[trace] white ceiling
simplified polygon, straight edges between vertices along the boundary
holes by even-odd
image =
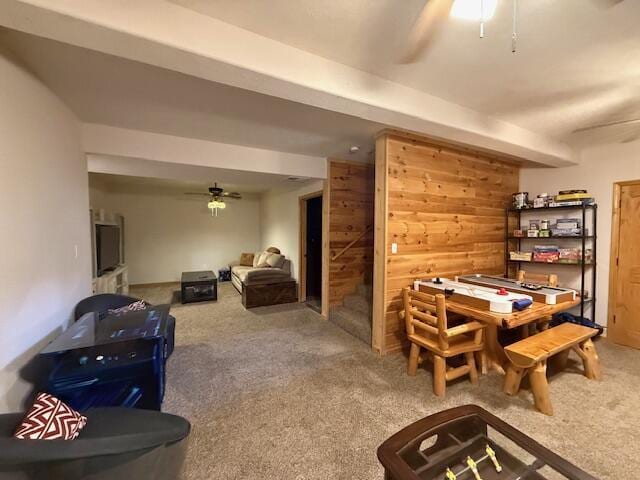
[[[338,2],[334,0],[170,0],[174,3],[281,42],[369,72],[492,116],[575,145],[609,141],[625,141],[638,131],[638,125],[601,130],[580,135],[571,133],[574,129],[612,120],[640,116],[640,0],[626,0],[608,9],[609,0],[519,0],[518,52],[511,54],[512,0],[499,0],[495,16],[486,26],[486,37],[479,40],[477,24],[451,18],[429,52],[414,65],[399,65],[395,62],[414,19],[426,0],[353,0]]]
[[[273,189],[284,190],[298,188],[303,184],[313,180],[303,177],[296,177],[252,171],[228,169],[156,161],[145,159],[118,156],[89,154],[87,157],[88,169],[93,179],[102,179],[112,187],[135,186],[174,187],[178,189],[199,189],[205,192],[216,182],[229,191],[237,191],[241,193],[262,193]]]
[[[194,77],[165,69],[7,29],[0,29],[0,41],[7,46],[85,122],[212,141],[322,157],[335,157],[368,162],[372,157],[374,134],[385,126],[374,122]],[[350,145],[357,145],[362,148],[358,154],[349,154]]]
[[[214,182],[187,180],[172,178],[158,178],[124,175],[119,175],[91,172],[89,175],[89,185],[114,193],[161,193],[169,195],[183,195],[188,192],[208,194],[208,188],[213,186]],[[224,182],[218,182],[218,186],[229,192],[237,192],[247,196],[256,196],[269,189],[248,183],[236,184]]]

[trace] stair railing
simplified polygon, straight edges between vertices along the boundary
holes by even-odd
[[[331,257],[331,260],[334,261],[344,254],[347,251],[354,245],[359,241],[372,229],[372,225],[368,225],[365,230],[358,235],[355,239],[350,242],[343,248],[337,253]]]

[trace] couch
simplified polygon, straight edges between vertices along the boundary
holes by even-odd
[[[258,306],[272,305],[297,301],[297,288],[296,283],[291,274],[291,261],[283,256],[277,248],[271,247],[265,251],[254,254],[242,254],[240,264],[231,265],[231,280],[233,285],[242,296],[243,305],[247,308]],[[272,255],[267,262],[263,254],[268,256],[268,254]],[[249,256],[254,258],[246,258]]]
[[[179,416],[147,410],[138,410],[119,408],[95,408],[83,413],[87,418],[87,424],[76,440],[21,440],[13,437],[13,433],[23,417],[22,413],[0,414],[0,479],[33,480],[54,479],[77,480],[83,479],[102,480],[124,478],[163,480],[173,480],[179,477],[186,451],[190,425],[187,420]]]
[[[285,259],[282,268],[264,267],[258,267],[242,265],[235,265],[231,267],[231,280],[236,289],[241,293],[243,285],[248,285],[278,283],[284,281],[291,280],[291,260]]]

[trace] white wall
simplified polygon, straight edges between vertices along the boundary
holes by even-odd
[[[292,276],[298,279],[300,254],[299,241],[299,224],[300,220],[299,209],[299,197],[311,193],[323,190],[323,181],[313,181],[293,190],[271,190],[263,195],[261,205],[261,220],[262,224],[261,239],[261,248],[267,248],[273,246],[279,248],[284,255],[292,261]]]
[[[583,150],[581,165],[557,169],[521,169],[520,189],[534,195],[544,192],[552,194],[559,190],[575,188],[585,188],[595,196],[598,206],[597,254],[598,258],[597,273],[597,299],[596,320],[602,324],[606,324],[607,318],[608,291],[612,209],[613,183],[619,181],[640,179],[640,141],[626,144],[601,145]],[[570,277],[567,270],[559,280],[575,284],[576,276]],[[559,267],[567,269],[571,267]]]
[[[67,325],[74,305],[91,291],[90,243],[86,160],[82,151],[79,125],[72,113],[43,85],[0,51],[0,170],[0,214],[2,233],[0,237],[0,303],[2,310],[0,317],[0,411],[18,411],[32,388],[30,382],[41,378],[38,362],[33,360],[41,348]]]
[[[129,268],[129,280],[131,284],[140,284],[179,281],[182,271],[203,270],[216,270],[238,260],[242,252],[254,252],[260,249],[260,199],[258,195],[244,194],[242,200],[228,200],[226,209],[220,212],[218,217],[212,217],[206,205],[206,198],[184,196],[182,192],[142,185],[134,188],[130,186],[114,188],[110,186],[107,191],[100,192],[100,186],[96,186],[92,176],[92,202],[102,202],[91,206],[95,208],[103,208],[108,212],[122,214],[125,219],[125,261]]]

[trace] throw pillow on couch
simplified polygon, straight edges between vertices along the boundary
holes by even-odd
[[[258,268],[280,268],[283,266],[285,258],[283,255],[279,254],[271,253],[267,252],[263,252],[261,255],[257,265]]]
[[[87,422],[87,418],[79,413],[57,398],[47,393],[39,393],[36,398],[33,404],[14,433],[14,437],[19,439],[42,440],[53,440],[57,439],[70,440],[77,438],[80,432],[85,426]]]
[[[242,266],[251,266],[249,267],[255,266],[254,264],[255,254],[251,253],[242,253],[240,259],[240,263],[238,263]]]

